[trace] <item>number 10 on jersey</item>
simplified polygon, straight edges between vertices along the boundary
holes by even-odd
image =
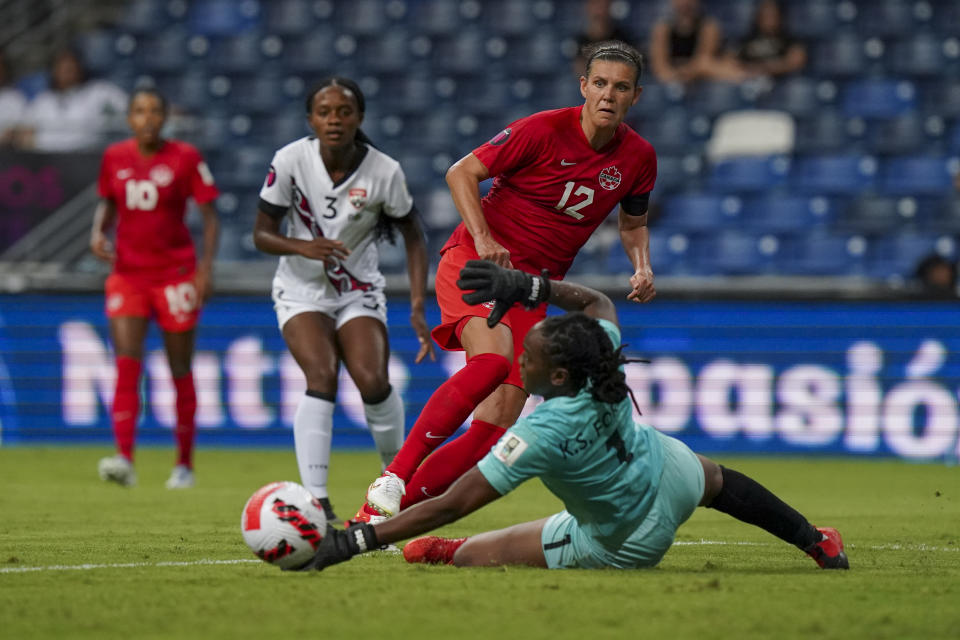
[[[583,208],[593,203],[594,197],[594,190],[581,184],[574,192],[575,183],[571,181],[566,182],[564,192],[560,200],[555,207],[557,210],[578,220],[583,219],[585,215],[578,212]],[[574,197],[583,196],[583,199],[569,206],[566,206],[572,194]]]

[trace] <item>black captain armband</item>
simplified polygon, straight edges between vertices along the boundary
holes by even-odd
[[[276,205],[266,201],[261,197],[258,202],[257,208],[265,214],[274,219],[280,219],[284,217],[288,211],[288,207]]]
[[[622,208],[628,215],[635,216],[641,216],[647,213],[649,205],[649,191],[647,193],[629,196],[623,199],[620,203]]]

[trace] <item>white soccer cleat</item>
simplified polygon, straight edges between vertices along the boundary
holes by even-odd
[[[122,486],[131,487],[136,485],[137,481],[136,473],[131,462],[120,454],[103,458],[98,462],[98,470],[100,478],[105,481],[114,482]]]
[[[188,468],[184,465],[178,464],[173,469],[170,476],[165,484],[167,489],[185,489],[194,487],[195,481],[193,471]]]
[[[396,475],[390,472],[386,472],[369,486],[366,496],[366,501],[369,506],[384,516],[391,517],[399,513],[401,500],[405,493],[405,482]]]

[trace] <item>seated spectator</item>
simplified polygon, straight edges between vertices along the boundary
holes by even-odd
[[[583,73],[586,60],[583,54],[585,47],[601,42],[616,40],[635,46],[632,35],[628,33],[617,23],[611,12],[612,0],[585,0],[583,5],[584,25],[582,30],[577,36],[577,55],[574,61],[574,73],[578,76]]]
[[[650,61],[653,74],[661,82],[687,84],[703,79],[713,79],[722,72],[719,54],[723,38],[721,27],[717,21],[703,13],[699,0],[671,0],[671,14],[669,18],[659,20],[655,23],[650,36]]]
[[[737,46],[729,50],[723,60],[717,79],[738,82],[760,77],[772,78],[800,71],[805,66],[807,57],[805,46],[799,41],[791,37],[785,24],[782,9],[776,0],[761,0],[756,8],[751,29],[747,36],[739,42]]]
[[[924,258],[918,265],[915,272],[915,277],[919,284],[923,295],[938,298],[957,298],[957,265],[940,255],[934,253]]]
[[[88,80],[78,54],[70,49],[64,49],[55,55],[51,69],[50,88],[37,95],[29,104],[24,120],[24,130],[19,142],[20,147],[45,152],[65,152],[95,149],[104,145],[110,132],[116,129],[118,124],[123,122],[127,107],[128,94],[114,84],[101,80]]]
[[[24,114],[26,103],[26,97],[17,87],[12,84],[12,75],[5,53],[0,49],[0,145],[8,145],[12,143],[16,129],[19,125]]]

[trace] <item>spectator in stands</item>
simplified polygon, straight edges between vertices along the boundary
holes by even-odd
[[[734,47],[729,49],[718,69],[717,78],[738,82],[761,77],[774,78],[800,71],[806,64],[806,49],[803,43],[791,37],[784,21],[782,8],[776,0],[762,0],[756,8],[750,32]]]
[[[25,112],[26,98],[22,91],[12,84],[12,74],[5,53],[0,49],[0,145],[6,146],[13,142],[15,133]]]
[[[923,294],[930,297],[943,298],[952,298],[957,297],[957,265],[939,254],[934,253],[926,256],[918,265],[915,272],[915,278],[920,285]]]
[[[583,5],[584,25],[582,30],[577,36],[577,55],[574,60],[574,72],[578,78],[585,66],[586,62],[583,52],[590,45],[606,41],[617,40],[633,45],[634,41],[632,35],[628,33],[617,23],[611,12],[612,0],[585,0]]]
[[[79,54],[68,48],[59,51],[54,57],[50,73],[50,88],[37,95],[29,104],[24,120],[24,132],[19,138],[19,146],[44,152],[64,152],[90,150],[103,146],[112,131],[120,131],[127,108],[128,98],[126,92],[110,82],[88,79]]]
[[[650,61],[653,74],[660,82],[686,84],[705,79],[712,79],[723,73],[723,66],[719,56],[723,39],[722,30],[717,20],[704,14],[698,0],[671,0],[671,13],[668,18],[659,20],[654,24],[650,37]]]

